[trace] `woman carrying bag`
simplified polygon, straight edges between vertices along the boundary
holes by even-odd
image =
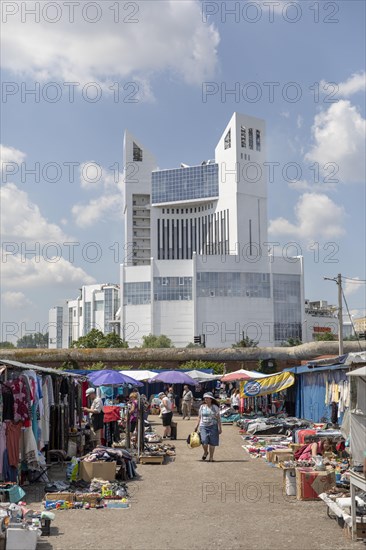
[[[204,403],[200,407],[198,415],[198,422],[195,431],[199,430],[204,453],[201,460],[206,460],[209,453],[209,462],[213,462],[215,447],[219,445],[219,436],[222,432],[220,410],[217,402],[211,392],[208,392],[203,395]]]

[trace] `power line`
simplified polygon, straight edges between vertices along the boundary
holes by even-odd
[[[351,282],[360,283],[366,283],[366,280],[359,279],[355,278],[348,277],[346,276],[342,276],[342,279],[344,279]]]
[[[359,337],[357,332],[356,332],[354,324],[351,316],[346,298],[342,287],[341,290],[344,302],[345,302],[346,307],[349,318],[354,332],[357,338],[358,343],[360,350],[361,352],[362,350],[362,346],[361,346]]]

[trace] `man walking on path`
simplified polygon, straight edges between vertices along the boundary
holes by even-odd
[[[193,397],[193,396],[192,392],[186,384],[184,387],[182,398],[182,409],[183,421],[187,416],[189,421],[190,420]]]

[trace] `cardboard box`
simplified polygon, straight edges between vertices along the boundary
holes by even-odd
[[[117,462],[106,462],[100,461],[98,462],[80,462],[79,473],[79,477],[83,480],[88,482],[95,478],[102,479],[107,481],[111,481],[115,480],[116,474],[116,470]]]
[[[74,493],[66,492],[57,492],[55,493],[46,493],[44,499],[46,501],[51,501],[53,502],[61,500],[70,502],[74,502],[75,498],[75,497]]]
[[[318,495],[328,490],[336,484],[335,473],[334,471],[317,471],[310,467],[308,468],[296,468],[297,500],[319,500]]]
[[[272,451],[272,462],[276,463],[286,461],[293,460],[294,457],[294,453],[290,450],[292,449],[280,449]]]

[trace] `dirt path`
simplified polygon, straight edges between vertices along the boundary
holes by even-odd
[[[241,447],[242,441],[235,426],[224,426],[220,446],[216,454],[214,463],[201,462],[201,449],[189,449],[184,441],[194,426],[195,421],[184,421],[178,418],[177,456],[174,462],[164,465],[138,465],[139,481],[129,483],[130,490],[133,494],[131,508],[126,510],[57,511],[53,536],[44,539],[39,549],[68,550],[81,550],[95,548],[99,550],[120,549],[146,550],[165,549],[189,550],[194,549],[224,549],[272,550],[347,549],[358,550],[366,548],[361,542],[353,543],[343,535],[342,529],[332,520],[327,517],[325,505],[321,502],[301,501],[282,495],[282,471],[268,466],[261,460],[251,460]],[[160,425],[156,429],[162,431]]]

